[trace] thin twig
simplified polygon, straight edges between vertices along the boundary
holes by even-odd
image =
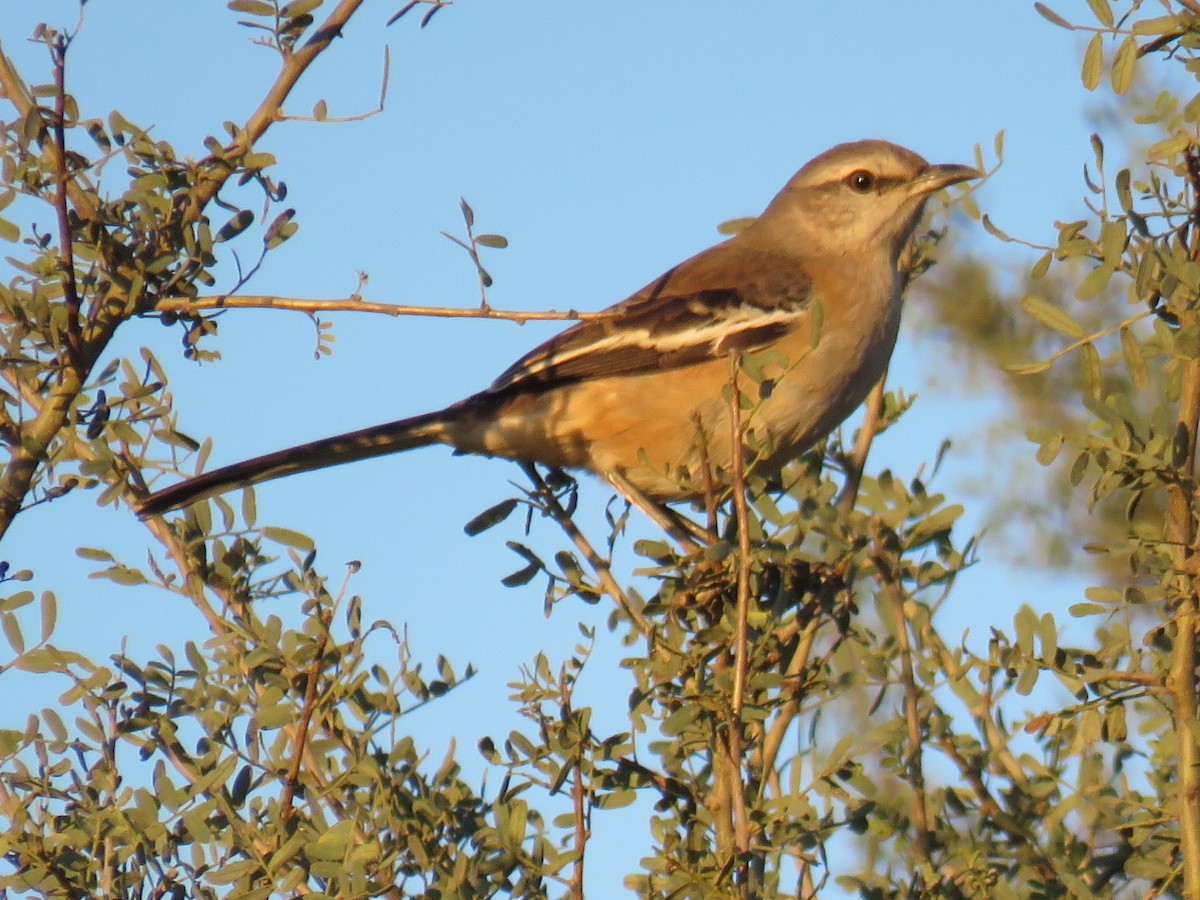
[[[53,60],[54,96],[54,115],[51,125],[56,151],[54,162],[55,168],[55,186],[54,207],[58,229],[60,266],[64,277],[64,297],[66,309],[66,332],[68,353],[73,366],[79,368],[82,364],[82,349],[83,341],[80,321],[81,301],[76,278],[72,231],[69,218],[67,157],[65,131],[66,99],[65,74],[66,58],[71,39],[69,35],[58,35],[53,38],[51,50]]]
[[[278,117],[279,121],[294,121],[309,122],[321,124],[343,124],[367,120],[381,114],[385,110],[386,100],[390,79],[390,49],[386,44],[383,49],[383,68],[379,100],[376,108],[367,112],[348,116],[316,116],[282,115]]]
[[[776,760],[786,734],[792,723],[800,712],[802,699],[798,691],[793,690],[793,694],[780,706],[763,739],[761,752],[762,760],[761,770],[765,773],[774,771]],[[819,627],[819,619],[814,616],[806,625],[784,673],[784,683],[790,685],[798,682],[800,674],[808,664]]]
[[[1180,829],[1180,852],[1183,858],[1183,895],[1192,898],[1200,898],[1200,746],[1192,729],[1198,708],[1196,677],[1197,628],[1200,623],[1200,602],[1192,569],[1198,548],[1195,521],[1195,474],[1198,431],[1200,427],[1200,362],[1187,359],[1184,363],[1175,436],[1176,476],[1168,485],[1168,539],[1176,545],[1175,562],[1179,595],[1174,613],[1175,630],[1169,679],[1173,703],[1175,737],[1178,743],[1176,796]],[[1200,158],[1194,150],[1187,153],[1188,174],[1192,190],[1192,226],[1189,243],[1189,254],[1194,262],[1200,257]],[[1182,313],[1184,328],[1195,324],[1195,312]]]
[[[1200,3],[1195,0],[1179,0],[1180,5],[1184,7],[1196,16],[1200,16]]]
[[[521,467],[534,486],[543,509],[564,531],[587,561],[596,575],[602,587],[611,597],[645,636],[650,636],[653,630],[651,625],[634,605],[613,576],[608,562],[599,555],[546,484],[536,467],[528,463],[520,463]]]
[[[471,308],[406,305],[365,301],[356,294],[344,299],[306,299],[269,295],[220,295],[191,298],[164,298],[154,306],[154,311],[187,315],[200,310],[243,309],[275,309],[295,311],[309,314],[335,312],[362,312],[395,316],[419,316],[457,318],[476,318],[506,320],[521,323],[538,320],[584,321],[605,318],[609,313],[547,310],[511,311],[475,307]]]
[[[584,747],[590,736],[587,729],[583,727],[578,736],[578,744],[573,754],[572,767],[572,801],[575,857],[570,884],[571,896],[579,900],[584,899],[584,874],[586,843],[589,838],[587,800],[583,769]],[[559,687],[562,695],[561,714],[563,723],[570,723],[573,719],[578,724],[581,720],[576,717],[572,705],[574,690],[579,671],[569,677],[565,666],[560,672]],[[543,725],[543,738],[549,740]]]
[[[738,383],[739,368],[736,358],[731,366],[729,403],[732,495],[739,540],[734,657],[734,677],[729,740],[730,767],[733,775],[732,796],[736,845],[741,861],[737,867],[742,895],[749,896],[750,888],[749,870],[750,829],[747,811],[743,745],[744,733],[743,710],[748,669],[748,611],[750,596],[751,553],[743,453],[744,437],[741,412],[741,394]]]
[[[904,706],[907,743],[906,776],[913,790],[912,801],[913,822],[916,832],[915,849],[924,861],[933,864],[926,791],[923,770],[923,757],[924,743],[920,715],[920,693],[915,679],[908,616],[904,607],[908,599],[896,578],[879,533],[882,523],[873,522],[874,557],[875,567],[892,606],[900,659],[900,680],[904,693]]]
[[[587,832],[584,814],[584,789],[581,762],[577,762],[574,769],[572,797],[574,816],[574,835],[576,855],[570,884],[571,896],[583,900],[584,896],[584,879],[585,851]]]
[[[340,37],[345,26],[365,0],[341,0],[303,45],[287,58],[278,76],[254,111],[232,141],[223,148],[219,157],[211,156],[202,161],[200,167],[210,172],[193,188],[185,214],[186,221],[198,221],[207,205],[234,172],[228,161],[237,159],[250,151],[255,144],[280,117],[283,104],[304,72],[336,38]]]
[[[870,448],[882,421],[887,370],[872,389],[867,399],[864,418],[859,430],[854,450],[846,464],[845,481],[838,502],[839,513],[846,516],[854,509]]]
[[[286,829],[294,815],[294,799],[299,783],[300,772],[308,745],[308,735],[316,707],[317,690],[329,636],[331,622],[329,613],[322,611],[317,614],[321,625],[321,632],[318,638],[314,656],[308,668],[304,702],[297,728],[293,737],[293,758],[281,792],[280,801],[282,826]]]
[[[0,47],[0,95],[11,102],[21,119],[27,119],[37,108],[34,97],[8,57]],[[73,177],[66,182],[66,189],[71,201],[79,215],[86,220],[94,221],[99,214],[93,195],[81,187]],[[47,160],[53,170],[57,172],[65,170],[65,160],[60,158],[61,155],[56,141],[43,138],[40,142],[40,148],[49,155]]]
[[[731,470],[733,493],[733,502],[738,530],[739,545],[735,645],[735,667],[732,703],[733,716],[740,728],[747,674],[748,611],[750,590],[750,559],[749,516],[745,493],[743,462],[741,452],[743,438],[740,410],[740,393],[737,383],[736,367],[730,381],[730,418],[732,455]]]

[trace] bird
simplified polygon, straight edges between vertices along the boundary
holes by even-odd
[[[929,163],[917,153],[881,139],[835,145],[804,165],[751,223],[731,237],[678,264],[601,315],[575,324],[518,359],[486,389],[441,409],[288,448],[206,472],[146,496],[134,506],[142,518],[163,514],[227,491],[302,472],[439,443],[467,453],[592,472],[624,492],[655,504],[694,500],[730,480],[735,441],[730,424],[730,385],[748,400],[742,445],[755,472],[772,475],[836,428],[859,405],[886,370],[897,338],[904,280],[899,261],[913,237],[929,196],[949,186],[983,176],[975,167]],[[757,361],[733,375],[737,359]]]

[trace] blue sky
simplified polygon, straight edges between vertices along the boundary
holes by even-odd
[[[896,141],[937,162],[971,162],[973,147],[1006,132],[1005,164],[976,200],[1005,230],[1036,240],[1052,240],[1054,220],[1079,216],[1093,97],[1079,83],[1080,40],[1039,17],[1030,3],[933,0],[914,5],[870,0],[855,4],[675,2],[583,4],[459,0],[420,32],[414,19],[383,29],[397,2],[368,4],[334,48],[307,74],[286,110],[303,116],[322,98],[334,117],[365,113],[377,103],[385,43],[391,48],[391,79],[384,113],[349,125],[281,122],[261,145],[276,154],[302,229],[265,264],[249,291],[309,297],[345,297],[365,270],[369,300],[471,306],[479,295],[470,261],[438,231],[461,232],[460,196],[475,209],[478,230],[504,233],[511,247],[484,256],[496,283],[488,298],[497,308],[601,308],[622,298],[672,264],[719,239],[718,222],[757,213],[800,165],[834,143],[872,136]],[[475,739],[519,726],[503,685],[541,648],[564,659],[577,638],[576,621],[602,622],[603,610],[565,606],[545,621],[539,583],[508,591],[498,580],[519,566],[503,539],[521,539],[515,523],[469,539],[462,523],[510,493],[516,467],[502,461],[460,458],[436,448],[276,482],[258,489],[259,519],[312,534],[328,572],[351,558],[364,563],[352,586],[367,599],[366,616],[407,625],[418,658],[442,654],[482,670],[472,684],[405,721],[438,759],[454,734],[469,763]],[[442,406],[485,385],[515,358],[560,325],[335,316],[336,354],[315,362],[312,323],[297,313],[235,312],[221,318],[220,362],[199,367],[180,357],[177,331],[134,322],[120,335],[122,353],[148,344],[168,366],[184,430],[215,440],[212,466],[309,439]],[[69,80],[86,115],[103,116],[115,108],[191,156],[203,156],[202,138],[249,114],[273,76],[277,63],[221,4],[168,4],[137,0],[92,0],[71,57]],[[128,511],[96,510],[91,497],[78,493],[20,516],[0,556],[37,572],[33,587],[59,592],[59,643],[104,659],[127,641],[134,656],[203,635],[198,619],[165,596],[90,581],[75,546],[106,547],[138,564],[152,542]],[[988,466],[982,434],[998,401],[955,397],[940,344],[904,329],[891,384],[923,394],[914,413],[878,445],[874,462],[911,476],[948,435],[957,446],[940,486],[948,490]],[[961,583],[942,620],[950,634],[1007,625],[1020,602],[1062,612],[1082,586],[1060,575],[1018,571],[984,546],[984,562]],[[76,6],[57,0],[27,4],[6,0],[0,40],[31,82],[50,80],[43,51],[24,40],[38,21],[71,28]],[[624,690],[617,648],[602,642],[583,685],[593,699]],[[1011,262],[1016,251],[986,236],[977,224],[962,222],[960,251]],[[58,693],[33,683],[22,701],[6,701],[8,726]],[[609,492],[590,482],[584,490],[584,519],[596,524]],[[540,525],[529,542],[552,553],[561,543],[549,525]],[[614,890],[620,879],[592,868],[596,896]],[[611,839],[620,819],[597,817],[600,839]],[[1087,12],[1080,0],[1063,0],[1057,11],[1069,17]],[[967,529],[981,520],[982,502],[968,498]],[[636,860],[638,847],[618,840],[615,859]],[[619,729],[621,701],[599,725]]]

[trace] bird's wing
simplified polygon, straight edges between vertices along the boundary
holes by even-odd
[[[728,245],[720,245],[676,267],[639,292],[611,308],[604,317],[577,324],[534,349],[501,374],[489,390],[494,393],[538,389],[587,378],[629,375],[646,370],[675,368],[724,357],[731,352],[758,349],[774,343],[812,313],[812,284],[795,258],[756,251],[718,253]]]

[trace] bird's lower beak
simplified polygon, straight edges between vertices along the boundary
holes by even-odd
[[[925,194],[930,194],[954,184],[969,180],[983,177],[981,172],[972,167],[958,164],[937,164],[928,166],[913,182],[914,193]]]

